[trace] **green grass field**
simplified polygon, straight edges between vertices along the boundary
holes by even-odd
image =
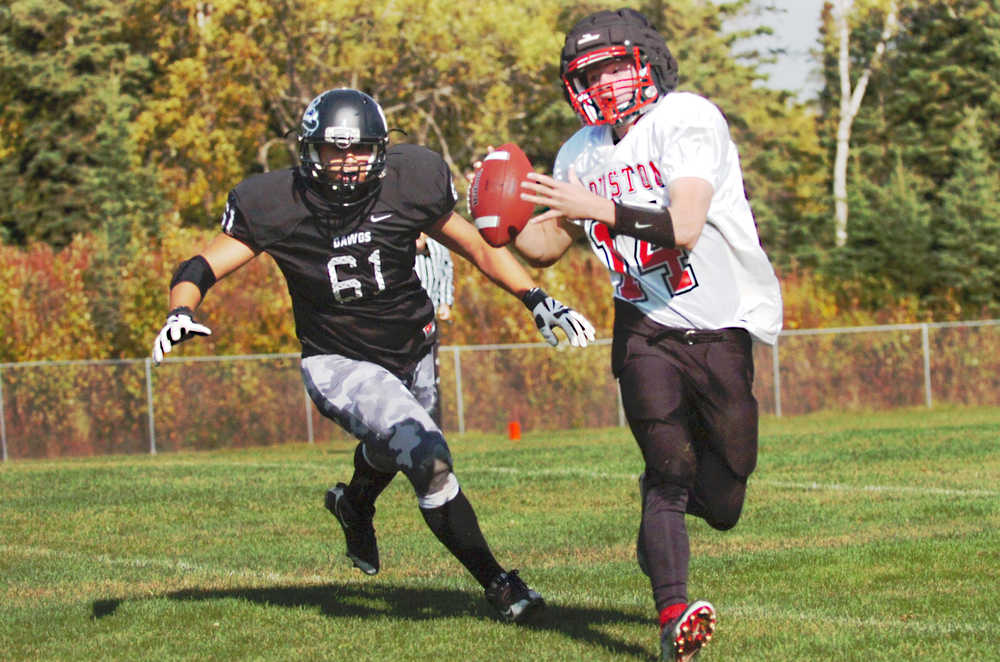
[[[362,576],[343,555],[343,534],[321,504],[327,486],[349,477],[352,447],[319,443],[225,452],[12,462],[0,466],[0,660],[484,660],[652,660],[659,651],[649,585],[634,563],[640,458],[626,429],[526,434],[519,443],[500,435],[451,437],[456,469],[501,564],[515,568],[547,598],[548,608],[526,627],[495,621],[480,589],[425,528],[407,481],[401,476],[381,498],[376,523],[382,551],[382,574]],[[864,415],[827,415],[763,421],[761,454],[740,525],[723,534],[689,518],[692,544],[691,597],[710,599],[719,610],[719,633],[700,658],[706,662],[741,660],[1000,660],[1000,409],[935,409]]]

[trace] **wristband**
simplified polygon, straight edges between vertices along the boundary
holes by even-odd
[[[535,287],[525,293],[521,298],[522,301],[529,311],[533,312],[535,307],[540,303],[544,301],[547,297],[546,293],[541,288]]]
[[[672,248],[676,247],[672,218],[668,209],[662,207],[656,210],[643,209],[625,205],[615,202],[615,222],[613,231],[647,241],[663,248]]]
[[[177,315],[187,315],[190,319],[194,320],[194,311],[186,306],[180,306],[173,309],[168,312],[168,318]]]

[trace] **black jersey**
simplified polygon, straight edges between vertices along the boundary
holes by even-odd
[[[457,198],[448,167],[436,152],[414,145],[396,145],[388,149],[386,171],[378,196],[362,208],[346,212],[324,201],[295,167],[246,178],[230,192],[221,230],[256,251],[270,254],[283,273],[290,294],[303,358],[320,354],[336,354],[376,363],[403,377],[434,344],[434,309],[414,270],[415,242],[420,232],[452,211]]]

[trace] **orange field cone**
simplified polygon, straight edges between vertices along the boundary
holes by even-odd
[[[513,420],[508,423],[508,436],[511,441],[519,441],[521,438],[521,425],[519,421]]]

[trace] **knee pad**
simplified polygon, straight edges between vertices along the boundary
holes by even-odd
[[[418,497],[422,497],[442,490],[448,481],[448,477],[453,467],[450,451],[442,435],[438,432],[432,432],[428,431],[418,444],[410,448],[407,461],[399,461],[401,470],[405,473],[411,482]]]
[[[698,461],[693,447],[688,437],[675,427],[656,421],[645,421],[633,424],[632,429],[643,453],[645,461],[647,478],[651,485],[670,484],[688,488],[694,485],[697,472]]]

